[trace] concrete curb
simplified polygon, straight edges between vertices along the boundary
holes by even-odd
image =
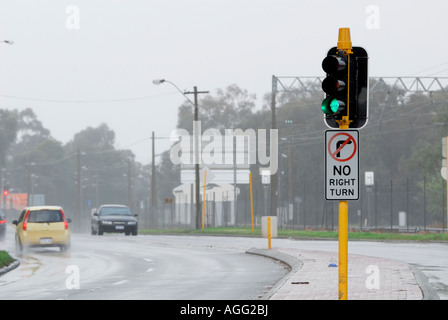
[[[426,276],[417,268],[411,265],[408,265],[413,273],[414,273],[416,280],[419,286],[422,291],[423,296],[423,300],[440,300],[440,298],[436,292],[431,286]]]
[[[15,260],[15,261],[7,266],[0,269],[0,276],[16,268],[20,265],[20,262],[17,260]]]
[[[286,264],[291,268],[290,272],[277,282],[275,286],[270,289],[265,295],[260,298],[260,300],[269,300],[272,295],[296,272],[302,268],[303,262],[300,260],[290,255],[276,251],[261,249],[251,248],[245,251],[248,254],[260,255],[261,256],[268,257]]]

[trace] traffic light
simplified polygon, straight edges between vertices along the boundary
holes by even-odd
[[[325,121],[328,126],[332,128],[340,128],[342,124],[348,126],[348,128],[361,128],[366,125],[368,118],[368,56],[366,50],[361,47],[352,47],[349,33],[341,35],[341,30],[340,30],[338,46],[330,49],[327,54],[322,63],[322,68],[326,73],[326,77],[322,83],[322,88],[326,95],[325,99],[322,101],[321,108],[325,115]]]
[[[362,128],[367,124],[368,118],[368,93],[369,89],[368,74],[368,55],[365,49],[361,47],[353,47],[353,53],[351,56],[351,64],[353,67],[350,72],[352,80],[355,88],[351,87],[350,92],[350,102],[353,107],[349,109],[350,127],[353,128]]]
[[[3,192],[3,194],[6,198],[9,194],[9,190],[8,189],[4,189]]]
[[[321,108],[326,116],[326,119],[335,119],[342,120],[342,117],[345,113],[347,103],[348,75],[348,61],[347,56],[334,52],[334,50],[330,50],[327,55],[327,57],[323,60],[322,65],[323,70],[327,73],[327,77],[322,81],[322,88],[326,94],[326,98],[322,102]]]

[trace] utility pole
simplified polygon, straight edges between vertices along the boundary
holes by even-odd
[[[78,197],[77,210],[78,226],[80,226],[81,214],[81,172],[80,155],[80,151],[78,147],[77,152],[77,191]]]
[[[152,162],[151,183],[151,218],[153,219],[150,219],[151,228],[156,228],[157,226],[157,217],[156,196],[156,179],[155,174],[156,176],[155,169],[155,134],[153,130],[152,135]]]
[[[98,172],[95,174],[96,184],[95,182],[96,190],[96,203],[95,207],[98,208],[99,206],[99,176],[98,178],[99,173]]]
[[[270,173],[271,175],[271,211],[270,215],[273,216],[277,216],[277,207],[278,193],[277,178],[277,174],[276,172],[274,173]],[[276,101],[277,83],[276,78],[273,74],[272,78],[271,109],[271,126],[273,130],[275,130],[277,126],[276,125]]]
[[[195,170],[195,189],[196,211],[196,229],[201,229],[201,218],[200,195],[200,191],[199,168],[200,161],[199,156],[199,136],[201,133],[199,132],[198,113],[198,94],[206,94],[210,92],[206,91],[198,91],[196,86],[194,86],[194,92],[184,92],[184,94],[194,94],[194,125],[193,129],[194,133],[194,146],[195,152],[194,156]]]
[[[131,193],[131,159],[128,159],[128,194],[127,199],[128,197],[127,203],[128,201],[128,207],[132,209],[130,210],[133,210],[132,206]]]
[[[30,200],[31,188],[31,178],[30,165],[28,162],[27,167],[27,206],[30,206],[31,204]],[[5,199],[6,201],[6,198]]]
[[[291,215],[293,218],[294,210],[294,206],[293,187],[293,171],[292,152],[292,139],[291,134],[288,138],[288,161],[289,169],[288,167],[289,183],[289,203],[291,210],[292,210]]]
[[[233,142],[233,173],[234,187],[233,192],[234,190],[234,197],[233,201],[235,221],[235,226],[237,226],[237,221],[238,223],[237,216],[237,186],[236,161],[236,136],[232,138]]]
[[[2,210],[3,209],[7,208],[5,206],[6,198],[6,196],[4,201],[3,199],[4,194],[3,193],[5,189],[4,188],[4,170],[1,165],[1,163],[0,162],[0,167],[1,179],[0,184],[1,182],[1,188],[0,201],[2,206]]]

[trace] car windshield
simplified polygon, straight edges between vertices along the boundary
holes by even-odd
[[[102,207],[100,214],[101,216],[120,215],[131,215],[131,212],[129,208],[125,207],[104,207],[103,209]]]
[[[38,211],[30,211],[28,217],[27,222],[36,223],[58,222],[63,222],[62,213],[58,210],[40,210]]]

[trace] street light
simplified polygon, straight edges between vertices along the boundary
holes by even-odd
[[[154,85],[159,85],[165,82],[169,83],[170,84],[176,88],[195,108],[195,104],[186,96],[186,92],[181,91],[173,82],[163,79],[155,79],[152,81]]]
[[[154,79],[153,82],[153,84],[158,85],[166,81],[163,79]]]
[[[199,135],[200,135],[198,123],[198,100],[197,96],[201,93],[208,93],[208,91],[198,91],[196,85],[193,92],[183,92],[173,83],[167,80],[163,79],[155,79],[152,84],[159,85],[165,82],[169,83],[177,89],[194,107],[194,140],[195,157],[194,161],[195,165],[195,188],[196,210],[196,229],[199,229],[201,225],[200,216],[201,218],[200,197],[199,172]],[[194,103],[185,95],[187,94],[194,94]]]

